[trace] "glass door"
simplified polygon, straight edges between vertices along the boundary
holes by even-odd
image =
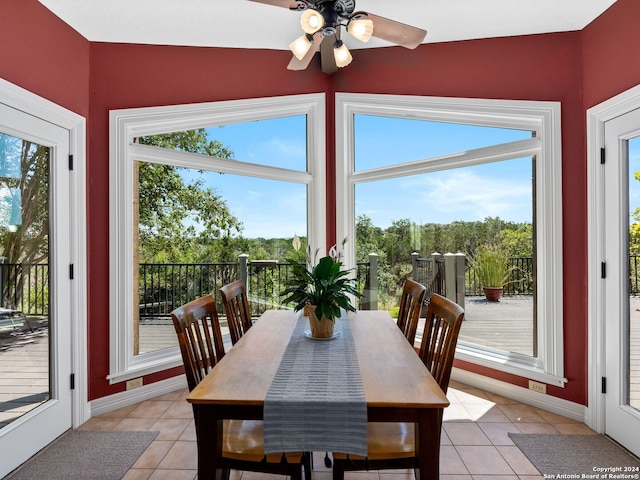
[[[71,369],[69,260],[69,174],[68,169],[69,131],[7,106],[0,104],[0,386],[0,477],[10,472],[70,427],[72,417],[70,374]]]
[[[640,110],[635,110],[605,123],[605,143],[606,161],[604,166],[605,200],[604,209],[606,213],[603,228],[605,240],[606,276],[605,284],[606,388],[606,409],[605,432],[636,455],[640,455],[640,394],[640,195]]]

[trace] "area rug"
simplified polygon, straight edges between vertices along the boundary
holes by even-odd
[[[159,432],[113,432],[70,430],[57,439],[28,461],[5,480],[32,480],[36,479],[59,480],[120,480],[139,457],[157,436]]]
[[[519,434],[509,433],[510,437],[519,448],[545,478],[554,479],[574,478],[602,480],[632,480],[640,478],[640,461],[606,436],[602,435],[554,435],[532,434]]]

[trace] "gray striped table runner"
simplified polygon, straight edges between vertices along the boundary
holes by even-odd
[[[316,340],[305,337],[304,332],[309,329],[308,319],[300,315],[273,381],[267,394],[264,406],[264,440],[266,453],[301,451],[339,452],[367,456],[367,412],[365,395],[348,318],[336,319],[335,331],[340,331],[340,335],[330,340]]]

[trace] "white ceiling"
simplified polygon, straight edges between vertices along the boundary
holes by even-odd
[[[301,34],[298,13],[282,8],[244,0],[38,0],[45,6],[90,41],[103,42],[275,49],[286,50],[290,42]],[[362,10],[425,29],[428,33],[424,43],[431,43],[472,39],[579,30],[583,28],[616,1],[609,0],[358,0],[356,10]],[[350,38],[343,38],[350,48],[365,48],[387,46],[391,44],[374,39],[366,44]]]

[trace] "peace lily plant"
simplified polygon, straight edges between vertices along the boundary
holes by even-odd
[[[328,255],[323,257],[316,263],[318,250],[311,256],[312,251],[310,245],[307,249],[306,264],[293,260],[289,260],[293,267],[292,274],[283,293],[285,303],[293,303],[295,311],[305,310],[309,315],[312,336],[319,338],[332,337],[335,319],[340,317],[342,308],[346,311],[356,311],[351,299],[361,297],[355,286],[355,279],[349,277],[350,270],[342,269],[342,252],[335,246],[331,248]],[[296,251],[300,249],[301,244],[300,239],[296,234],[293,239],[292,245]],[[347,241],[346,237],[342,243],[342,248]]]

